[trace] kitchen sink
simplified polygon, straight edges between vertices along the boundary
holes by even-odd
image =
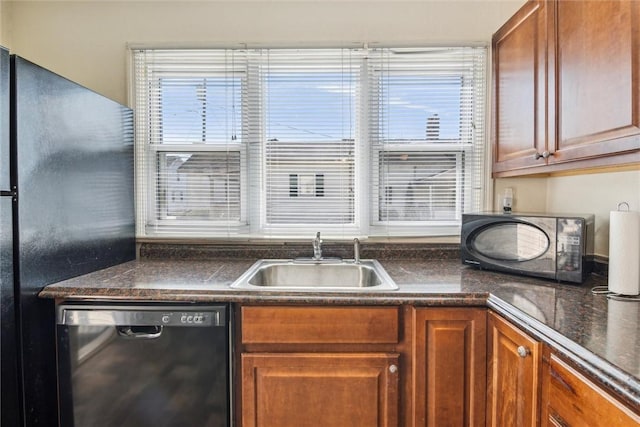
[[[256,291],[265,290],[316,291],[386,291],[399,289],[398,287],[377,260],[368,259],[357,261],[324,259],[316,260],[310,259],[271,260],[266,259],[258,261],[253,265],[231,285],[231,288]]]

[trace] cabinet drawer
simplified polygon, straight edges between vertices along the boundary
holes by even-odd
[[[640,422],[640,417],[597,386],[584,376],[554,355],[552,354],[550,358],[547,377],[546,416],[549,425],[572,426],[592,425],[631,426],[638,426]]]
[[[399,342],[399,307],[305,307],[243,306],[241,310],[241,335],[243,344],[394,344]]]

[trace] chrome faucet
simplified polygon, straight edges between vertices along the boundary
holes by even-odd
[[[317,232],[316,236],[313,241],[313,252],[314,250],[313,260],[318,260],[322,259],[322,249],[321,247],[322,241],[320,237],[320,232]]]
[[[360,262],[360,242],[358,238],[354,238],[354,242],[353,240],[354,246],[354,262],[355,264],[359,264]]]

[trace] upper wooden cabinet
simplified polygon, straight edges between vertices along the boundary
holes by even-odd
[[[549,0],[529,2],[493,36],[494,69],[493,124],[494,159],[493,174],[498,177],[626,164],[640,162],[640,2],[625,0],[585,1]]]
[[[493,37],[493,127],[494,158],[493,169],[494,173],[544,166],[544,161],[538,161],[535,156],[546,150],[548,135],[547,103],[546,99],[547,87],[547,4],[543,1],[533,1],[525,4]]]
[[[584,159],[640,149],[640,1],[601,1],[558,1],[554,3],[555,27],[555,44],[550,51],[550,66],[555,59],[555,100],[557,127],[557,140],[548,163],[553,164],[580,159]]]

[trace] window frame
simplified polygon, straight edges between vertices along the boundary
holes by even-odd
[[[351,75],[348,80],[357,82],[353,102],[355,110],[353,128],[353,134],[348,133],[353,141],[352,172],[351,203],[353,207],[353,222],[343,224],[310,224],[305,222],[280,224],[270,222],[268,218],[269,213],[267,192],[269,167],[268,162],[268,147],[273,141],[269,140],[276,135],[269,134],[269,127],[267,115],[269,108],[262,107],[260,117],[262,133],[261,140],[263,145],[261,167],[262,171],[261,184],[262,192],[261,196],[260,223],[257,232],[261,237],[270,238],[281,238],[294,237],[308,234],[310,229],[316,232],[319,231],[326,235],[336,236],[336,230],[340,229],[339,236],[346,235],[362,235],[361,196],[359,185],[362,166],[359,159],[361,155],[361,144],[359,120],[361,120],[362,97],[359,89],[363,73],[362,56],[359,56],[356,72],[350,63],[346,68]],[[260,102],[265,103],[268,98],[268,79],[280,73],[293,74],[307,72],[318,75],[323,73],[336,74],[335,66],[323,64],[321,69],[308,69],[309,65],[297,64],[301,69],[283,67],[282,64],[277,64],[275,70],[271,70],[271,58],[255,66],[259,71],[261,90]],[[339,145],[343,140],[287,140],[276,141],[286,144],[299,144],[312,143],[330,144],[334,143]],[[325,49],[306,48],[300,49],[262,49],[268,52],[273,51],[277,53],[281,51],[314,51],[318,50],[339,51],[349,51],[354,50],[336,47]]]
[[[383,237],[454,236],[459,235],[461,214],[471,199],[477,197],[466,193],[463,169],[469,166],[470,156],[476,149],[473,143],[435,143],[424,140],[412,140],[402,143],[372,140],[371,134],[372,110],[381,106],[373,107],[371,87],[376,85],[367,56],[360,59],[359,79],[354,102],[357,108],[354,138],[353,169],[353,223],[344,225],[295,223],[271,224],[267,221],[267,160],[266,149],[267,137],[266,110],[262,104],[258,106],[259,113],[252,112],[248,102],[264,102],[266,89],[263,81],[254,81],[261,73],[261,64],[251,60],[251,49],[243,47],[246,56],[240,81],[242,85],[240,107],[239,141],[197,145],[193,144],[152,144],[149,136],[157,127],[150,125],[143,131],[136,126],[136,156],[145,160],[137,163],[137,205],[146,207],[136,213],[138,221],[137,236],[152,239],[201,237],[220,238],[247,238],[276,239],[307,236],[310,231],[320,231],[332,238],[351,238],[355,236]],[[173,219],[161,217],[158,207],[158,179],[159,153],[193,153],[232,152],[240,155],[240,220]],[[371,177],[378,174],[380,157],[387,153],[450,153],[456,157],[455,219],[444,221],[389,221],[379,220],[381,187],[376,189]],[[479,47],[484,49],[484,90],[477,102],[486,103],[488,81],[487,68],[488,45],[469,45],[452,46],[452,48]],[[132,59],[132,105],[138,106],[139,89],[135,87],[136,71],[136,60]],[[479,187],[486,188],[486,151],[482,154]],[[168,76],[183,75],[184,71],[168,71],[154,78],[156,82]],[[245,91],[258,88],[259,100],[247,100]],[[162,49],[154,47],[130,47],[132,58],[135,51]],[[484,150],[486,150],[486,113],[482,125]],[[480,198],[477,208],[483,208],[485,195],[476,190]],[[250,205],[259,204],[259,214],[254,214]],[[259,123],[249,126],[245,122],[257,119]],[[261,157],[257,164],[253,158],[257,152]],[[257,165],[261,168],[259,172],[250,170]],[[179,230],[185,226],[196,231]],[[203,78],[212,77],[206,72]],[[271,50],[260,47],[255,50]]]
[[[391,236],[416,236],[416,228],[428,228],[427,236],[459,235],[461,218],[465,206],[469,206],[470,195],[466,194],[464,181],[465,177],[464,171],[474,167],[472,156],[478,142],[473,139],[455,142],[450,139],[439,140],[432,142],[428,140],[425,128],[425,139],[409,138],[400,143],[398,138],[387,138],[378,136],[378,140],[374,141],[375,137],[370,138],[371,159],[369,163],[369,172],[372,191],[369,204],[371,209],[370,224],[370,235]],[[381,194],[384,190],[377,170],[380,166],[379,159],[385,153],[448,153],[456,156],[456,194],[454,219],[446,221],[441,220],[433,221],[387,221],[379,219]],[[423,70],[412,72],[400,66],[394,68],[388,66],[389,60],[375,57],[369,71],[368,84],[376,88],[372,92],[378,93],[378,103],[370,102],[371,107],[369,114],[371,125],[375,122],[379,130],[385,98],[384,86],[389,84],[392,75],[420,77],[429,74]],[[487,94],[486,88],[488,76],[486,72],[487,60],[486,46],[455,46],[452,48],[484,47],[483,81],[485,88],[482,99],[473,98],[474,110],[479,108],[484,114]],[[448,71],[449,77],[460,78],[460,105],[462,105],[463,91],[465,87],[474,87],[473,83],[469,83],[468,68],[458,64],[459,72]],[[481,145],[487,146],[485,129],[486,115],[482,114],[480,118],[483,122],[481,134]],[[486,152],[479,159],[482,175],[486,164]],[[418,51],[424,48],[400,48],[399,51]],[[478,78],[476,74],[477,70],[474,65],[471,80]],[[474,128],[474,121],[472,117],[467,131]],[[482,176],[479,185],[484,188],[486,184]],[[381,56],[385,54],[384,49],[379,49]],[[460,135],[465,132],[461,124]],[[485,200],[481,200],[479,205],[483,205]],[[391,99],[390,94],[385,95]],[[475,110],[472,116],[476,116]]]
[[[219,78],[229,78],[228,73],[226,69],[214,72],[192,72],[183,70],[153,71],[153,77],[149,79],[149,85],[157,87],[160,98],[157,114],[146,115],[149,124],[143,144],[139,142],[138,134],[136,131],[136,155],[146,158],[146,170],[157,172],[147,173],[143,178],[137,177],[139,182],[144,182],[144,195],[145,213],[142,217],[137,211],[138,224],[143,217],[143,226],[138,226],[137,233],[149,237],[148,229],[163,230],[161,234],[165,236],[184,236],[184,231],[169,231],[175,229],[187,227],[204,230],[213,229],[223,234],[229,229],[248,230],[247,223],[246,189],[247,183],[247,150],[242,123],[238,126],[240,137],[230,142],[223,141],[210,143],[203,142],[199,144],[191,143],[153,143],[154,140],[163,141],[163,136],[157,134],[164,125],[163,121],[162,79],[170,79],[191,78],[196,79]],[[168,218],[168,214],[159,212],[160,201],[158,200],[159,188],[158,170],[161,166],[158,158],[161,153],[189,153],[193,155],[197,154],[218,153],[238,153],[240,158],[239,187],[239,197],[240,211],[238,220],[225,220],[186,219]],[[238,75],[240,86],[247,85],[247,73],[234,66],[231,72]],[[244,104],[240,98],[238,104],[241,108],[240,115],[241,120],[245,117]],[[203,135],[206,130],[206,123],[203,123]],[[151,97],[151,89],[146,93]],[[241,98],[243,93],[241,86],[240,93]],[[152,103],[147,99],[147,104]],[[138,191],[141,185],[137,185]]]

